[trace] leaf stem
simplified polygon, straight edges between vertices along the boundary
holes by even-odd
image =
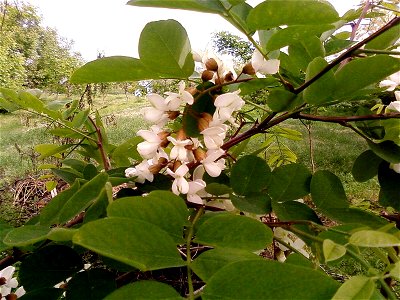
[[[192,277],[191,262],[192,259],[191,254],[191,241],[193,237],[194,231],[194,226],[197,222],[204,212],[205,207],[201,206],[197,211],[196,214],[191,221],[191,223],[188,227],[186,233],[186,255],[188,283],[188,287],[189,291],[188,299],[193,300],[195,299],[193,283]]]

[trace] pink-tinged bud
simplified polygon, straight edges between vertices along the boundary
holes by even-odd
[[[187,139],[186,133],[185,132],[183,128],[181,128],[177,133],[177,138],[175,139],[179,140],[183,140]]]
[[[193,96],[197,94],[198,92],[198,90],[194,87],[191,87],[187,88],[187,91]]]
[[[170,133],[166,131],[161,131],[163,132],[159,132],[157,135],[160,139],[161,140],[160,147],[165,148],[168,146],[169,142],[170,141],[166,138],[171,135],[170,134]]]
[[[224,83],[224,79],[222,78],[216,78],[215,81],[215,85],[222,85]]]
[[[205,65],[207,69],[208,70],[213,71],[217,71],[218,69],[218,64],[214,58],[210,58],[206,61]]]
[[[158,163],[149,167],[149,171],[153,174],[158,174],[161,170],[162,169],[167,166],[168,162],[169,161],[165,158],[161,157],[160,159],[159,157]]]
[[[234,80],[233,74],[231,71],[229,72],[225,75],[224,79],[226,82],[230,82]]]
[[[211,122],[213,117],[209,114],[204,112],[202,113],[201,114],[201,118],[198,119],[198,128],[200,132],[204,130],[209,127],[209,123]]]
[[[212,79],[214,75],[214,72],[209,70],[204,70],[201,76],[202,81],[204,82],[208,81]]]
[[[251,63],[248,63],[243,67],[242,72],[243,73],[249,75],[254,75],[256,73],[254,68],[253,67]]]
[[[180,112],[178,111],[167,111],[166,113],[168,114],[168,118],[171,120],[175,120],[180,114]]]
[[[182,164],[180,161],[176,160],[175,160],[173,164],[173,169],[172,167],[173,172],[177,172],[176,171]]]
[[[11,293],[6,296],[5,297],[6,300],[17,300],[18,296],[16,294],[12,293]]]
[[[199,148],[196,148],[193,152],[194,156],[196,160],[197,161],[199,162],[205,159],[206,157],[206,152],[203,150]]]

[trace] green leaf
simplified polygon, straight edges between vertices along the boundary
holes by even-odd
[[[72,83],[93,83],[116,82],[133,81],[149,79],[158,79],[161,77],[157,72],[149,70],[139,59],[135,58],[120,56],[116,56],[112,57],[106,57],[88,63],[75,71],[72,75],[70,81]]]
[[[110,217],[87,223],[80,228],[73,238],[73,242],[97,253],[124,263],[145,271],[182,266],[186,263],[182,259],[176,247],[176,243],[169,234],[157,226],[147,222],[125,218]]]
[[[112,203],[113,199],[113,195],[112,186],[110,182],[107,182],[102,190],[100,194],[90,207],[87,210],[84,217],[84,223],[85,223],[99,219],[107,216],[107,208],[110,203]]]
[[[97,169],[94,165],[89,163],[89,164],[86,165],[82,173],[83,173],[84,179],[89,180],[93,179],[98,173],[99,173]]]
[[[273,201],[280,202],[294,200],[298,199],[309,194],[310,190],[311,173],[304,165],[300,164],[289,164],[274,169],[272,173],[271,179],[268,188],[268,193],[271,197]]]
[[[392,269],[390,270],[389,275],[397,280],[400,280],[400,261],[399,261],[394,264]]]
[[[361,230],[353,233],[349,239],[349,243],[357,246],[364,247],[387,247],[400,246],[400,239],[393,235],[385,232],[370,230]]]
[[[57,284],[66,279],[83,268],[83,263],[79,255],[69,247],[62,245],[50,245],[38,250],[24,259],[21,264],[18,275],[21,286],[22,284],[27,291],[47,287],[52,287]]]
[[[140,196],[134,197],[127,197],[116,200],[108,207],[107,212],[109,217],[121,217],[134,219],[148,222],[155,225],[169,233],[177,243],[182,243],[183,233],[183,227],[188,223],[188,211],[185,203],[183,199],[168,191],[154,191],[145,197]]]
[[[271,198],[265,193],[254,193],[256,194],[251,194],[244,196],[238,196],[233,194],[229,195],[233,205],[238,209],[242,211],[257,214],[267,214],[271,212]]]
[[[267,51],[271,51],[280,49],[286,46],[298,43],[303,39],[306,39],[311,36],[320,36],[324,32],[333,29],[334,27],[333,25],[325,24],[321,24],[317,26],[313,25],[312,26],[308,25],[300,25],[292,26],[279,30],[274,34],[271,37],[268,41],[265,47]]]
[[[69,241],[71,241],[73,236],[76,232],[76,229],[65,228],[61,227],[54,227],[47,235],[47,239],[58,242]]]
[[[336,90],[334,97],[338,99],[341,98],[348,97],[353,93],[372,84],[376,83],[382,80],[386,77],[400,70],[400,59],[386,55],[374,55],[376,56],[353,60],[342,67],[335,73],[336,81],[336,85],[341,87]]]
[[[40,289],[36,289],[32,291],[29,291],[21,297],[17,299],[24,300],[40,300],[44,299],[49,300],[56,300],[60,299],[64,291],[62,289],[54,288],[44,288]]]
[[[386,141],[379,143],[375,143],[369,140],[367,141],[368,145],[375,154],[388,162],[393,163],[400,163],[400,146],[396,145],[393,141]]]
[[[117,167],[127,167],[131,165],[129,158],[132,158],[136,160],[140,160],[140,156],[138,152],[137,151],[137,144],[143,141],[144,140],[140,137],[134,137],[130,139],[129,139],[120,145],[115,148],[111,154],[111,158],[113,159],[116,164]]]
[[[248,260],[262,259],[261,257],[255,254],[248,251],[238,249],[216,248],[207,251],[203,253],[197,258],[192,262],[191,267],[198,277],[199,276],[203,281],[208,282],[209,278],[213,275],[220,269],[230,263],[239,261]]]
[[[311,182],[311,193],[312,199],[318,209],[324,213],[328,212],[332,209],[343,208],[349,208],[349,203],[348,201],[340,179],[335,175],[329,171],[324,170],[322,171],[317,171],[313,176]]]
[[[267,100],[267,103],[271,110],[275,112],[281,112],[296,107],[296,106],[301,104],[302,100],[302,97],[300,96],[283,89],[275,89],[270,92],[270,93]]]
[[[378,173],[378,178],[381,188],[379,195],[379,203],[387,208],[389,206],[394,208],[395,210],[400,211],[400,188],[399,184],[400,180],[400,174],[389,168],[389,165],[386,163],[382,163],[379,168]]]
[[[248,95],[253,93],[262,89],[266,89],[271,87],[275,87],[279,85],[279,81],[275,78],[271,76],[270,76],[266,78],[256,78],[252,80],[245,82],[239,84],[240,94],[241,95]]]
[[[13,229],[14,228],[9,225],[0,221],[0,251],[2,251],[6,250],[10,248],[10,246],[6,245],[3,241],[5,236],[7,235],[9,231]]]
[[[335,81],[335,77],[332,69],[326,73],[309,87],[305,89],[304,94],[304,99],[306,103],[313,105],[322,105],[334,99],[331,96],[334,92],[336,88]],[[306,73],[306,82],[312,78],[319,73],[322,69],[329,64],[321,57],[317,57],[308,65]]]
[[[342,51],[343,50],[348,48],[354,44],[356,43],[353,41],[342,39],[332,38],[332,39],[326,42],[324,46],[326,51],[326,55],[331,55]]]
[[[315,267],[314,263],[308,259],[304,256],[300,254],[296,253],[290,253],[287,257],[285,261],[286,264],[290,264],[298,266],[306,267],[307,268],[314,269]]]
[[[75,145],[71,144],[69,144],[58,146],[60,145],[50,144],[39,144],[34,147],[35,151],[41,154],[37,159],[41,160],[50,156],[54,156],[58,158],[61,158],[60,152],[61,153]]]
[[[208,219],[203,223],[199,227],[196,234],[195,242],[216,247],[240,249],[254,251],[263,249],[272,243],[272,232],[268,227],[256,220],[243,216],[238,216],[227,214],[219,214]]]
[[[288,51],[290,57],[298,66],[303,72],[305,72],[309,63],[316,57],[324,57],[325,53],[324,48],[319,38],[314,35],[313,35],[302,38],[298,43],[294,43],[289,46]]]
[[[267,187],[270,179],[271,172],[269,167],[265,161],[261,158],[256,156],[249,155],[241,158],[232,166],[231,172],[230,183],[233,190],[237,195],[247,195],[256,193],[261,191]]]
[[[47,239],[47,235],[51,229],[47,227],[35,225],[27,225],[15,228],[9,231],[3,240],[3,243],[9,246],[17,247],[21,247],[31,245],[38,242],[43,241]]]
[[[82,173],[78,172],[73,169],[69,168],[63,168],[55,169],[57,168],[52,168],[51,170],[55,175],[59,177],[63,180],[69,184],[73,184],[77,178],[81,178],[83,177]]]
[[[378,36],[371,41],[366,44],[364,48],[367,49],[379,50],[383,50],[388,48],[394,45],[396,41],[400,38],[400,25],[396,25],[398,26],[394,26]]]
[[[71,300],[92,300],[103,299],[107,295],[117,289],[114,273],[103,269],[91,269],[86,271],[80,272],[74,275],[70,281],[68,281],[68,287],[66,293],[66,299]]]
[[[382,159],[376,155],[374,153],[372,150],[367,150],[359,155],[355,161],[353,165],[352,172],[354,179],[359,182],[364,182],[372,178],[378,174],[378,170],[379,166],[382,161]]]
[[[60,212],[58,221],[60,225],[61,224],[65,223],[84,210],[100,195],[101,191],[108,179],[107,173],[102,172],[81,187],[65,204],[62,208]]]
[[[372,296],[375,289],[375,285],[373,279],[362,275],[358,275],[353,277],[348,280],[341,286],[331,300],[347,300],[354,299],[352,300],[361,299],[371,299]]]
[[[346,249],[345,247],[341,245],[336,243],[329,239],[325,239],[322,246],[323,248],[323,255],[324,253],[325,262],[333,261],[338,259],[342,257],[346,254]]]
[[[180,23],[174,20],[162,20],[148,23],[144,28],[140,36],[139,45],[139,53],[141,61],[146,67],[160,73],[166,77],[170,77],[187,78],[192,75],[194,68],[194,63],[189,39],[185,30]]]
[[[164,283],[159,282],[155,281],[138,281],[133,283],[128,284],[118,289],[103,299],[106,300],[110,300],[133,299],[144,299],[144,297],[148,299],[171,300],[182,300],[183,298],[170,286]]]
[[[0,107],[3,108],[9,112],[12,112],[18,110],[20,107],[14,103],[7,100],[1,97],[0,98]]]
[[[333,23],[339,20],[339,17],[333,6],[326,2],[321,2],[306,0],[289,1],[285,0],[274,0],[272,1],[266,1],[256,6],[250,13],[248,19],[248,24],[253,29],[266,29],[283,25],[316,25]]]
[[[313,269],[288,264],[284,264],[274,261],[266,260],[262,261],[258,260],[252,261],[241,261],[229,264],[221,269],[211,277],[203,292],[202,299],[206,300],[213,299],[317,299],[331,299],[338,288],[340,284],[324,274]]]
[[[287,201],[282,203],[274,202],[272,204],[273,210],[281,221],[300,220],[308,220],[317,223],[321,223],[317,215],[314,210],[313,210],[307,205],[303,203],[296,201]]]
[[[324,210],[323,213],[331,219],[338,222],[346,224],[355,224],[364,225],[373,228],[380,228],[380,227],[388,224],[388,221],[381,217],[375,214],[361,209],[355,208],[331,208],[328,210]]]
[[[206,188],[205,189],[206,192],[212,195],[219,196],[226,195],[224,194],[229,194],[232,190],[230,187],[224,184],[222,184],[214,182],[214,183],[207,184]]]
[[[78,191],[80,186],[79,181],[76,181],[70,188],[63,191],[53,198],[42,210],[40,216],[40,225],[49,226],[57,223],[59,219],[59,214],[62,208],[69,199]]]
[[[130,0],[127,4],[129,5],[145,7],[152,7],[165,8],[176,9],[189,10],[206,13],[220,13],[224,11],[224,7],[222,5],[219,1],[211,0],[184,0],[186,1],[178,0],[172,0],[168,1],[162,0]]]

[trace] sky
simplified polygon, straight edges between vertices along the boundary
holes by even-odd
[[[97,53],[101,52],[107,56],[121,55],[134,57],[138,57],[137,49],[140,32],[148,22],[159,20],[174,19],[180,22],[187,31],[193,50],[205,50],[209,45],[212,32],[227,30],[234,34],[240,34],[232,25],[217,15],[167,9],[137,7],[125,5],[128,0],[25,0],[25,2],[36,6],[43,20],[42,24],[56,29],[61,36],[74,41],[73,50],[80,52],[87,62],[96,59]],[[359,0],[329,0],[336,8],[340,15],[359,4]],[[261,0],[248,0],[249,5],[255,6]]]

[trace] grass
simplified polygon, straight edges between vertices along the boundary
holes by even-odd
[[[350,199],[357,205],[369,204],[363,200],[377,200],[379,188],[377,181],[373,179],[365,183],[358,183],[354,181],[350,172],[353,163],[357,156],[367,148],[366,142],[349,129],[339,125],[313,122],[311,126],[311,134],[314,153],[313,157],[316,170],[325,169],[330,170],[340,177]],[[0,114],[0,186],[27,175],[38,172],[38,166],[41,162],[37,161],[35,153],[33,149],[36,144],[52,142],[52,137],[47,132],[46,122],[25,112],[17,112],[10,114]],[[145,99],[132,96],[127,97],[123,94],[114,94],[95,98],[93,102],[94,108],[98,110],[103,119],[110,143],[117,145],[134,136],[139,129],[148,127],[139,113],[140,109],[148,105]],[[284,144],[294,151],[298,158],[298,162],[310,167],[309,136],[306,128],[299,120],[288,120],[282,126],[301,131],[303,138],[300,142],[283,139]],[[262,137],[258,137],[248,147],[253,150],[262,141]],[[55,99],[54,95],[48,99]]]

